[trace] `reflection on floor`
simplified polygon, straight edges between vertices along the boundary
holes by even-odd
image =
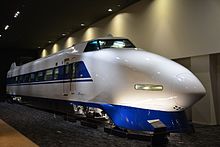
[[[146,147],[150,145],[150,143],[145,141],[134,140],[130,140],[125,138],[121,138],[114,136],[108,134],[103,131],[103,128],[94,129],[83,126],[78,122],[74,123],[69,122],[64,120],[61,116],[29,107],[17,104],[11,104],[4,102],[0,102],[0,118],[9,124],[41,147],[48,147],[52,146],[54,147],[63,146],[67,147],[70,146],[85,147],[89,147],[93,146],[100,147],[106,146],[113,147]],[[200,125],[194,124],[195,130],[195,134],[170,134],[169,139],[168,147],[202,147],[220,147],[220,126],[212,126]],[[0,140],[1,142],[2,133],[0,135]],[[2,134],[8,134],[7,132]]]
[[[6,123],[0,119],[0,146],[3,147],[38,147],[38,146],[27,138],[12,127],[10,126]]]

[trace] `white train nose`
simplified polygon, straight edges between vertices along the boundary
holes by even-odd
[[[204,87],[200,81],[199,81],[197,77],[190,73],[184,73],[176,75],[176,79],[174,85],[173,84],[174,89],[173,91],[176,97],[175,101],[177,105],[183,108],[185,108],[189,107],[198,101],[205,95],[206,91]]]

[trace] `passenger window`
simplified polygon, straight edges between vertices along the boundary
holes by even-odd
[[[18,83],[18,76],[15,77],[15,82]]]
[[[67,75],[69,74],[69,64],[68,64],[66,65],[65,66],[64,72],[66,76]]]
[[[75,63],[73,63],[72,66],[72,78],[75,78],[76,68],[75,67]]]
[[[59,71],[58,67],[57,69],[56,67],[54,70],[54,79],[58,79]]]
[[[35,78],[35,74],[33,73],[31,73],[30,78],[30,82],[33,82]]]
[[[20,74],[18,82],[21,83],[23,82],[23,76],[21,75]]]
[[[47,70],[46,69],[46,73],[44,77],[44,80],[52,80],[53,76],[53,70],[51,69]]]
[[[64,77],[62,78],[66,79],[69,79],[70,77],[70,66],[71,65],[67,64],[64,66]]]
[[[12,85],[13,84],[17,83],[16,82],[16,77],[13,77]]]
[[[29,74],[26,74],[24,77],[23,83],[24,82],[25,83],[29,82]]]
[[[43,79],[43,72],[41,71],[37,73],[36,81],[42,81]]]
[[[93,42],[89,42],[86,47],[84,51],[85,52],[94,51],[99,50],[99,46],[97,41],[91,41]]]
[[[8,79],[9,84],[11,84],[15,83],[15,77],[12,77]]]

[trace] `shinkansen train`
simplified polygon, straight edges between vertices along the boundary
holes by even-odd
[[[146,131],[153,131],[152,121],[158,120],[162,122],[170,132],[177,132],[187,130],[189,127],[185,114],[185,110],[201,99],[206,93],[205,88],[194,74],[184,67],[171,60],[161,56],[136,47],[127,38],[108,37],[91,40],[74,45],[71,47],[60,51],[56,53],[19,66],[12,64],[10,69],[7,74],[7,94],[11,96],[15,100],[24,100],[45,108],[59,111],[73,113],[78,110],[74,108],[94,108],[94,110],[101,110],[102,114],[106,114],[116,127],[124,129]]]

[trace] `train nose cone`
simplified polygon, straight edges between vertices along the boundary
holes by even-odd
[[[184,73],[182,74],[178,74],[176,77],[175,83],[174,86],[174,93],[176,96],[177,97],[175,101],[177,105],[181,106],[181,107],[185,108],[189,107],[198,101],[205,95],[206,91],[204,87],[200,81],[199,81],[197,77],[190,73]]]

